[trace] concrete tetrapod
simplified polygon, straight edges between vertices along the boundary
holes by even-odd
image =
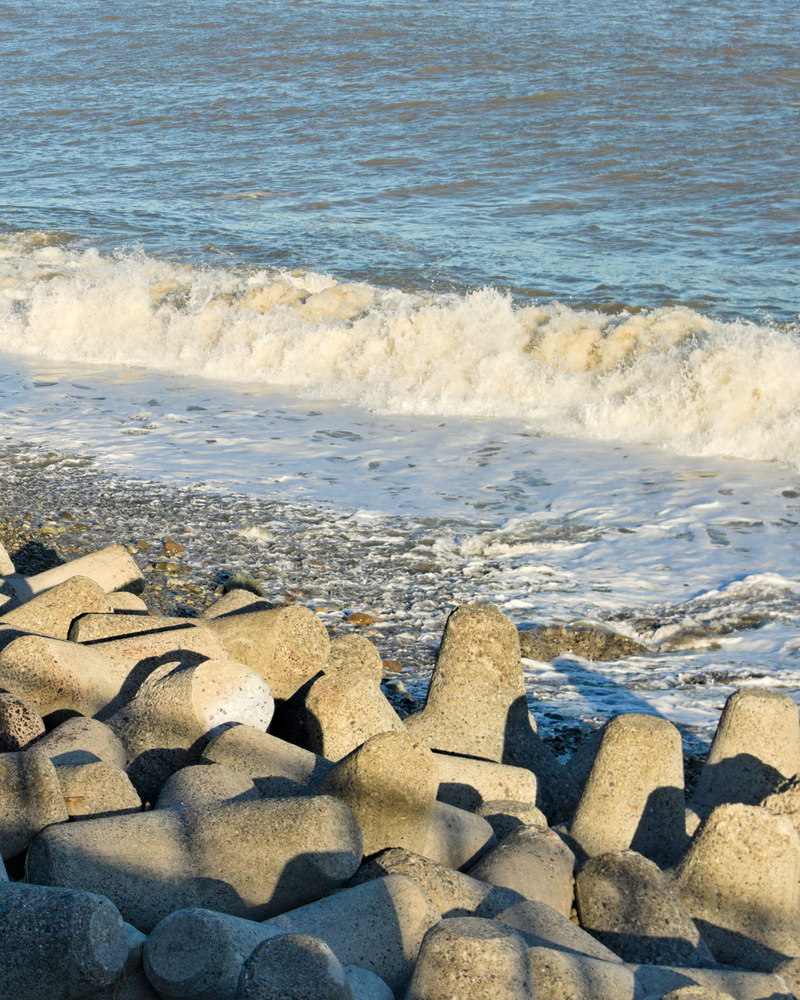
[[[468,605],[457,608],[448,618],[424,709],[405,720],[409,733],[435,750],[450,752],[528,768],[535,773],[538,784],[539,805],[552,821],[570,815],[577,798],[577,789],[572,779],[536,734],[528,707],[521,664],[518,632],[512,622],[495,607],[488,605]]]
[[[584,864],[576,876],[576,900],[581,926],[627,962],[700,967],[716,964],[694,922],[682,903],[672,879],[660,870],[655,863],[631,850],[596,855]]]
[[[699,817],[704,818],[718,805],[733,801],[755,806],[766,796],[773,792],[779,783],[800,771],[800,720],[796,703],[786,694],[756,688],[738,690],[728,698],[690,805]]]
[[[354,1000],[344,967],[324,941],[305,935],[286,934],[260,943],[244,963],[235,994],[235,1000]]]
[[[21,603],[75,576],[87,577],[97,583],[107,593],[121,589],[142,590],[143,576],[137,565],[123,545],[112,545],[32,576],[15,573],[3,576],[2,583],[3,592],[10,593],[16,603]]]
[[[85,576],[74,576],[7,612],[0,611],[0,626],[65,640],[67,640],[72,622],[79,616],[88,613],[111,613],[112,607],[104,589],[97,583]]]
[[[126,920],[147,933],[167,914],[190,906],[205,906],[258,920],[325,895],[352,875],[362,858],[361,834],[351,810],[339,800],[324,795],[304,798],[218,803],[193,810],[164,809],[49,827],[40,834],[28,853],[28,877],[32,882],[83,888],[106,894],[118,907]]]
[[[0,990],[4,998],[19,1000],[67,1000],[88,995],[117,979],[121,973],[128,955],[128,941],[121,916],[108,899],[90,893],[0,881]]]
[[[528,975],[527,949],[523,941],[511,928],[496,921],[470,917],[443,919],[425,934],[411,982],[405,995],[405,1000],[475,1000],[530,1000],[531,993]]]
[[[421,853],[426,840],[438,789],[438,775],[432,753],[424,746],[415,742],[404,732],[384,732],[371,738],[332,767],[315,787],[316,792],[337,796],[347,803],[356,815],[363,833],[365,856],[388,847],[404,847]]]
[[[404,876],[394,875],[339,892],[261,923],[206,910],[189,909],[176,912],[161,922],[146,941],[144,956],[146,974],[161,995],[189,1000],[232,1000],[244,961],[262,941],[284,934],[306,934],[325,941],[343,964],[364,968],[380,977],[396,993],[404,988],[412,972],[423,934],[440,919],[437,911],[416,884]]]
[[[600,745],[575,813],[570,831],[572,839],[588,857],[605,852],[630,848],[663,866],[675,863],[686,847],[682,744],[678,729],[665,719],[643,714],[624,714],[613,718],[603,726]]]
[[[49,759],[24,751],[0,754],[0,851],[3,858],[10,858],[24,850],[41,830],[49,825],[62,823],[69,818],[56,769]]]
[[[784,958],[800,955],[800,938],[797,927],[800,910],[800,839],[791,821],[759,807],[740,804],[728,804],[716,807],[697,832],[677,871],[677,886],[686,908],[699,927],[703,937],[718,961],[747,969],[770,971]]]

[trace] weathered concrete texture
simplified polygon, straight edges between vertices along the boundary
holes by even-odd
[[[492,828],[498,841],[505,839],[512,831],[524,826],[546,829],[548,825],[546,816],[535,806],[527,802],[522,802],[511,800],[486,800],[475,810],[476,814],[487,820]]]
[[[88,995],[118,978],[122,972],[129,950],[123,919],[107,898],[83,892],[0,881],[0,994],[9,1000],[66,1000]]]
[[[317,796],[308,798],[222,803],[185,811],[167,809],[50,827],[39,835],[28,854],[28,877],[32,882],[83,888],[109,896],[129,922],[146,933],[172,911],[192,906],[204,906],[258,920],[329,893],[353,874],[362,857],[360,830],[350,809],[336,798]]]
[[[415,742],[404,732],[385,732],[373,737],[333,766],[315,787],[315,791],[336,796],[346,802],[355,814],[363,833],[365,856],[388,847],[402,847],[422,853],[428,833],[438,787],[438,776],[431,752],[426,747]]]
[[[142,809],[141,799],[124,771],[101,761],[87,763],[60,765],[56,769],[69,819],[85,819],[138,812]]]
[[[219,764],[188,765],[171,776],[164,785],[158,798],[155,808],[195,809],[214,803],[226,801],[254,801],[262,798],[251,778],[239,771]]]
[[[2,623],[6,626],[28,632],[66,640],[72,623],[78,616],[91,612],[111,612],[112,608],[104,590],[99,584],[87,577],[74,576],[8,612],[2,613]]]
[[[529,1000],[531,995],[528,973],[527,951],[523,941],[513,930],[495,921],[469,917],[445,919],[429,930],[423,940],[413,976],[404,1000],[463,1000],[466,996],[472,1000]]]
[[[177,912],[157,926],[145,945],[145,971],[159,992],[169,997],[228,1000],[234,995],[242,964],[261,941],[286,933],[310,935],[326,942],[343,964],[360,966],[378,976],[398,995],[408,982],[424,933],[440,919],[437,911],[415,883],[402,875],[394,875],[343,891],[261,923],[236,918],[220,913],[194,909]]]
[[[324,669],[328,658],[330,642],[324,624],[313,611],[298,605],[265,610],[247,611],[204,619],[205,625],[212,630],[224,647],[226,656],[244,664],[262,676],[276,699],[287,699],[306,681]]]
[[[45,732],[44,722],[34,705],[22,698],[8,692],[1,692],[0,697],[0,753],[22,751]]]
[[[286,934],[265,941],[259,944],[244,964],[235,993],[236,1000],[354,1000],[344,968],[332,951],[323,941],[306,935]]]
[[[259,675],[240,664],[229,660],[210,659],[194,666],[168,663],[156,668],[145,678],[132,698],[114,715],[108,718],[108,723],[124,743],[129,759],[156,748],[178,748],[189,749],[219,728],[237,722],[266,730],[272,718],[274,703],[267,685]]]
[[[331,640],[328,662],[325,667],[325,674],[341,676],[355,682],[358,677],[379,686],[383,678],[383,662],[376,646],[365,636],[352,633],[338,636]]]
[[[354,1000],[394,1000],[394,994],[387,984],[379,977],[370,971],[354,965],[345,964],[344,967],[347,978]]]
[[[738,689],[727,701],[706,761],[690,804],[692,809],[703,819],[715,806],[728,802],[739,802],[755,806],[782,781],[800,771],[800,725],[797,705],[788,695],[761,689]]]
[[[15,568],[12,560],[9,554],[1,542],[0,544],[0,576],[7,576],[15,573]]]
[[[603,728],[601,741],[571,826],[571,838],[588,857],[609,851],[631,848],[663,866],[675,863],[686,847],[683,761],[680,734],[671,723],[656,716],[629,714],[613,717]]]
[[[661,997],[673,990],[696,985],[712,990],[716,990],[737,1000],[795,1000],[786,985],[778,976],[756,972],[723,969],[687,968],[647,965],[628,965],[636,980],[641,997]]]
[[[528,964],[533,997],[537,1000],[638,1000],[639,995],[632,970],[620,963],[602,961],[588,956],[549,948],[533,947],[528,950]]]
[[[67,719],[41,738],[30,748],[31,752],[43,754],[53,761],[56,766],[71,765],[101,761],[123,770],[127,761],[124,745],[109,727],[98,720],[79,715]]]
[[[348,884],[352,886],[391,874],[401,874],[409,877],[417,884],[437,909],[442,917],[473,916],[492,918],[524,898],[513,890],[483,882],[434,861],[401,848],[391,848],[380,852],[363,862]]]
[[[16,638],[0,651],[0,685],[32,703],[42,716],[60,709],[71,709],[91,717],[103,710],[119,693],[126,679],[128,671],[125,667],[120,668],[96,648],[79,646],[71,642],[25,634]]]
[[[467,872],[473,877],[497,885],[501,885],[519,891],[525,898],[543,901],[568,917],[572,909],[574,855],[555,832],[548,829],[521,827],[509,834],[507,838]]]
[[[203,759],[211,763],[225,764],[243,772],[252,778],[262,795],[274,797],[301,794],[307,791],[310,785],[319,781],[332,765],[330,761],[273,735],[245,725],[236,725],[224,731],[210,741],[203,751]]]
[[[632,851],[618,851],[595,856],[582,867],[576,878],[576,902],[581,926],[627,962],[698,967],[715,963],[712,955],[682,903],[672,880],[659,869],[655,863]]]
[[[457,608],[448,619],[423,710],[409,717],[406,724],[412,736],[434,749],[528,768],[536,774],[538,785],[538,804],[553,822],[569,815],[577,798],[577,791],[570,777],[538,736],[532,723],[524,687],[517,630],[507,617],[491,605],[470,605]]]
[[[338,761],[376,735],[389,732],[405,733],[404,724],[381,690],[379,679],[376,683],[370,675],[348,673],[344,668],[333,673],[321,675],[310,682],[303,699],[303,729],[306,737],[305,744],[309,749],[333,761]]]
[[[485,802],[496,800],[512,800],[526,803],[535,808],[537,784],[535,775],[528,769],[457,755],[435,752],[433,758],[436,765],[440,784],[437,796],[440,800],[463,809],[477,812]]]
[[[787,987],[790,992],[796,997],[800,994],[800,957],[792,957],[786,959],[778,964],[773,971]]]
[[[546,626],[520,630],[521,656],[547,663],[565,653],[572,652],[582,658],[594,661],[612,660],[647,652],[646,647],[635,640],[602,626],[577,623],[573,625],[562,625]]]
[[[661,998],[661,1000],[733,1000],[730,994],[708,987],[695,985],[682,987],[670,991]]]
[[[436,800],[433,806],[425,840],[420,853],[426,857],[455,869],[466,868],[478,862],[483,855],[495,846],[496,840],[492,828],[488,822],[475,814]]]
[[[267,610],[274,606],[258,595],[250,591],[238,587],[226,592],[200,613],[200,618],[212,618],[235,613],[245,610]]]
[[[142,615],[146,615],[148,611],[147,605],[141,597],[128,591],[117,591],[107,595],[109,603],[113,612],[118,613],[136,613]]]
[[[75,620],[69,632],[70,641],[85,643],[92,643],[104,640],[141,635],[181,627],[195,627],[198,623],[197,619],[151,615],[144,616],[139,613],[126,613],[113,612],[102,614],[85,614]]]
[[[14,594],[14,599],[20,603],[48,590],[76,576],[86,577],[94,581],[107,593],[124,589],[139,592],[143,586],[143,577],[137,565],[123,545],[113,545],[28,577],[18,574],[3,576],[4,587]]]
[[[717,807],[699,829],[677,871],[677,885],[685,906],[698,925],[705,940],[717,960],[737,967],[769,971],[783,958],[800,955],[800,939],[798,932],[800,861],[800,839],[791,821],[755,806],[730,804]]]
[[[121,976],[108,985],[97,991],[90,994],[91,1000],[159,1000],[158,995],[146,977],[142,965],[143,947],[147,937],[127,922],[124,926],[128,942],[128,956]]]
[[[620,957],[564,915],[545,903],[533,900],[526,900],[514,904],[497,915],[497,919],[510,926],[522,936],[528,946],[550,948],[586,956],[609,962],[621,962]]]
[[[45,826],[64,822],[68,816],[56,770],[51,761],[44,757],[26,752],[0,754],[0,854],[4,858],[10,858],[24,850]]]
[[[780,782],[773,793],[767,796],[760,802],[761,806],[774,815],[782,815],[791,820],[800,835],[800,775],[795,775]]]

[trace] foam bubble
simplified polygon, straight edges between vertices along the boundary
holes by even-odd
[[[512,419],[541,432],[652,444],[685,454],[778,460],[800,469],[800,411],[796,405],[800,358],[797,328],[719,321],[686,308],[663,308],[634,315],[573,309],[561,304],[519,306],[508,296],[490,287],[464,295],[422,295],[337,280],[314,272],[195,267],[134,253],[103,256],[95,249],[75,249],[46,234],[25,234],[0,238],[0,332],[4,349],[32,357],[146,368],[191,376],[284,386],[311,397],[337,399],[383,412]]]

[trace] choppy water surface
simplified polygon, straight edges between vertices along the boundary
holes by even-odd
[[[412,288],[495,285],[575,303],[619,303],[637,307],[681,303],[722,315],[796,318],[800,173],[796,52],[800,15],[792,0],[644,1],[635,5],[616,0],[531,3],[513,0],[386,3],[357,0],[298,0],[281,4],[123,0],[80,3],[35,0],[0,8],[0,184],[4,221],[16,228],[62,228],[105,246],[129,240],[172,256],[179,249],[193,258],[207,245],[241,260],[301,267]]]
[[[594,723],[614,710],[660,711],[705,738],[726,695],[741,682],[776,687],[798,696],[800,461],[798,278],[800,259],[800,138],[796,52],[800,14],[787,0],[557,4],[467,0],[407,3],[304,0],[279,4],[32,1],[0,7],[0,487],[14,505],[37,507],[47,489],[78,518],[84,509],[134,542],[138,533],[180,532],[193,572],[248,568],[277,596],[291,588],[336,626],[349,609],[376,613],[373,639],[404,665],[407,684],[421,693],[446,613],[463,600],[493,600],[519,623],[604,621],[645,643],[646,654],[607,664],[526,662],[528,685],[548,727],[572,717]]]

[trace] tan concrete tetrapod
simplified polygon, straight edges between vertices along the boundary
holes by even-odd
[[[531,1000],[526,945],[513,929],[497,921],[471,917],[462,917],[442,920],[428,932],[423,940],[413,977],[405,996],[405,1000],[474,1000]]]
[[[528,768],[536,774],[538,785],[538,804],[553,822],[570,814],[577,799],[577,790],[572,779],[536,734],[528,706],[523,679],[517,628],[499,609],[490,605],[467,605],[456,609],[448,618],[424,709],[405,720],[409,733],[435,750],[450,752]]]
[[[570,833],[577,846],[589,857],[605,852],[630,848],[663,866],[675,863],[686,847],[682,744],[678,730],[665,719],[643,714],[624,714],[611,719],[603,728],[601,742],[572,823]]]
[[[354,873],[362,857],[361,833],[352,812],[343,802],[325,795],[301,798],[217,803],[193,810],[164,809],[49,827],[38,835],[27,856],[28,879],[33,882],[104,892],[118,907],[126,920],[147,933],[167,914],[188,906],[204,906],[254,919],[280,913],[332,891]]]
[[[535,806],[537,787],[536,777],[529,769],[453,754],[434,752],[434,758],[440,783],[437,798],[460,808],[478,812],[485,802],[504,800],[510,800]]]
[[[298,604],[266,610],[247,611],[203,619],[204,625],[212,631],[225,650],[226,656],[246,665],[262,676],[276,699],[287,699],[309,679],[324,669],[328,657],[330,642],[325,625],[313,611]]]
[[[68,819],[68,815],[61,786],[55,768],[49,759],[29,752],[0,753],[0,856],[10,858],[24,850],[41,830],[49,825],[62,823]]]
[[[798,920],[800,916],[800,839],[791,821],[759,807],[740,804],[725,804],[714,809],[695,835],[687,853],[677,870],[677,885],[683,902],[718,961],[747,969],[770,971],[784,958],[800,955]]]
[[[78,616],[92,612],[111,613],[112,607],[104,589],[96,581],[84,576],[74,576],[7,612],[0,611],[0,628],[5,627],[66,640],[73,622]]]
[[[800,771],[800,723],[797,704],[787,695],[758,688],[738,690],[728,698],[690,805],[696,814],[704,819],[715,806],[728,802],[739,802],[755,806],[782,781]]]
[[[387,732],[372,737],[330,769],[315,788],[318,792],[337,796],[348,804],[358,819],[364,838],[364,852],[367,856],[388,847],[401,847],[420,852],[424,848],[438,787],[438,776],[432,753],[424,746],[415,742],[404,732]]]
[[[87,577],[99,584],[106,593],[125,589],[140,591],[143,586],[143,576],[137,565],[123,545],[112,545],[32,576],[26,576],[16,573],[3,576],[2,581],[3,592],[11,594],[14,603],[21,603],[75,576]]]

